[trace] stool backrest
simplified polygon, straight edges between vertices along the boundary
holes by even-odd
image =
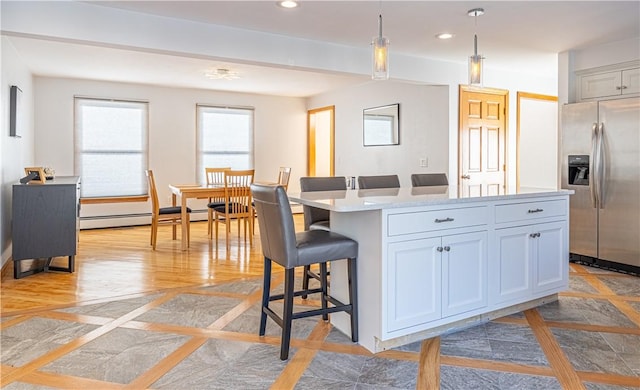
[[[411,174],[412,187],[429,186],[448,185],[447,177],[445,173],[429,173],[427,174]]]
[[[287,269],[297,266],[297,255],[295,229],[293,217],[289,201],[286,193],[283,187],[279,185],[257,184],[251,184],[251,190],[256,210],[260,232],[261,245],[264,256],[281,265]]]
[[[390,188],[399,188],[400,186],[398,175],[380,175],[376,176],[358,176],[358,185],[360,189]]]
[[[302,192],[327,191],[347,190],[346,179],[343,175],[336,177],[300,177],[300,187]],[[314,207],[303,205],[304,222],[305,230],[308,230],[310,225],[319,221],[328,221],[330,213],[328,210],[321,209]]]

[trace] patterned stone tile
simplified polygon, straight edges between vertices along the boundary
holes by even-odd
[[[84,335],[97,328],[98,326],[59,320],[34,317],[10,327],[3,329],[0,335],[0,347],[1,353],[0,358],[2,364],[18,367],[23,365],[79,337]]]
[[[255,279],[239,282],[227,283],[211,286],[201,288],[201,290],[208,291],[243,294],[249,295],[258,290],[262,290],[262,278],[257,278],[259,279]]]
[[[601,350],[594,350],[576,347],[572,348],[563,347],[563,351],[573,366],[576,370],[606,373],[611,373],[629,376],[633,376],[634,372],[627,365],[621,357],[614,352]]]
[[[537,340],[530,327],[522,325],[500,323],[496,322],[490,322],[485,325],[485,330],[488,338],[494,340],[499,340],[515,342],[530,343],[537,343]]]
[[[279,348],[275,346],[225,340],[208,340],[205,344],[177,365],[150,387],[160,389],[267,389],[281,373],[287,362],[282,362],[279,358]],[[295,349],[291,349],[291,357],[295,353]]]
[[[593,293],[597,293],[597,290],[593,287],[587,282],[586,282],[582,276],[576,275],[570,275],[569,282],[569,287],[570,291],[574,292]]]
[[[601,276],[599,279],[613,291],[618,295],[631,296],[640,296],[640,277],[628,275],[626,276],[607,277]]]
[[[585,388],[588,390],[637,390],[640,386],[636,387],[617,386],[613,385],[604,384],[596,383],[592,383],[584,382]]]
[[[578,322],[596,325],[616,326],[627,327],[635,327],[635,324],[630,320],[613,305],[609,302],[604,300],[566,297],[560,297],[559,301],[550,303],[537,308],[538,312],[542,315],[545,320],[552,321]]]
[[[549,321],[558,321],[578,323],[585,323],[586,319],[582,311],[579,306],[581,298],[566,297],[560,296],[558,300],[538,307],[536,309],[543,319]]]
[[[4,390],[49,390],[58,389],[53,387],[35,385],[22,382],[13,382],[1,388]]]
[[[613,333],[607,333],[601,332],[600,335],[604,338],[614,351],[618,353],[635,354],[640,354],[640,335],[623,334]],[[640,370],[640,360],[637,360],[638,367]]]
[[[225,331],[229,331],[242,333],[255,334],[259,334],[260,317],[261,309],[259,301],[224,328]],[[292,327],[291,338],[306,339],[322,317],[318,316],[316,317],[311,317],[296,319],[292,321]],[[271,318],[267,317],[266,328],[265,335],[280,337],[282,330]],[[294,305],[294,311],[309,310],[309,306]],[[273,306],[274,311],[281,315],[276,306]]]
[[[190,337],[131,329],[117,328],[43,367],[42,371],[126,384],[130,382],[148,370],[187,341]]]
[[[558,329],[552,328],[551,330],[555,338],[561,347],[574,348],[574,347],[603,351],[613,352],[612,348],[602,335],[596,332],[591,332],[569,329]]]
[[[183,326],[204,328],[210,325],[227,312],[243,301],[240,299],[189,294],[179,294],[179,295],[157,307],[135,318],[134,321],[140,321]]]
[[[335,380],[314,377],[312,376],[308,376],[305,374],[299,379],[294,388],[296,390],[354,390],[358,388],[356,383],[346,382]]]
[[[318,351],[313,360],[306,370],[305,375],[329,381],[351,382],[354,383],[358,381],[362,370],[366,363],[369,357],[364,356],[343,354]]]
[[[374,356],[367,359],[364,365],[359,378],[358,383],[363,384],[375,385],[376,387],[387,388],[414,389],[416,385],[417,373],[418,371],[417,362],[412,362],[395,360],[379,358]]]
[[[61,312],[113,318],[118,318],[156,299],[162,295],[160,293],[146,296],[128,299],[96,304],[73,307],[56,310]]]
[[[441,390],[478,389],[508,390],[515,389],[538,389],[542,390],[563,389],[555,378],[551,377],[528,375],[476,369],[443,365],[441,368]]]

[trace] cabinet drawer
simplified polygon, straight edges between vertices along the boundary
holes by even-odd
[[[563,200],[554,200],[552,201],[530,202],[524,203],[501,205],[496,205],[496,223],[500,223],[531,220],[555,216],[562,216],[566,215],[566,202]]]
[[[475,207],[426,211],[410,213],[394,214],[388,216],[388,236],[395,236],[447,229],[466,227],[471,226],[486,225],[488,213],[486,205],[481,207]]]

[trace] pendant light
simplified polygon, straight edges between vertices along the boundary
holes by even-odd
[[[469,57],[469,85],[475,85],[482,86],[483,82],[483,76],[482,72],[483,62],[484,57],[480,54],[478,54],[477,47],[477,35],[474,31],[474,54]],[[484,14],[484,8],[476,8],[468,11],[468,15],[475,17],[475,24],[477,29],[477,17]]]
[[[389,79],[389,62],[388,53],[389,39],[382,36],[382,14],[379,15],[378,30],[378,36],[373,38],[372,44],[373,48],[373,60],[372,79],[377,80],[385,80]]]

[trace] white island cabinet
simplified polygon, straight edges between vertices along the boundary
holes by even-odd
[[[358,273],[359,343],[372,352],[376,352],[420,340],[543,304],[557,299],[557,293],[568,287],[568,211],[570,191],[524,189],[513,194],[467,198],[459,197],[456,186],[316,192],[289,196],[291,201],[331,210],[331,229],[359,241]],[[346,299],[346,268],[342,261],[331,263],[332,295]],[[348,315],[333,313],[331,322],[344,333],[350,334]]]

